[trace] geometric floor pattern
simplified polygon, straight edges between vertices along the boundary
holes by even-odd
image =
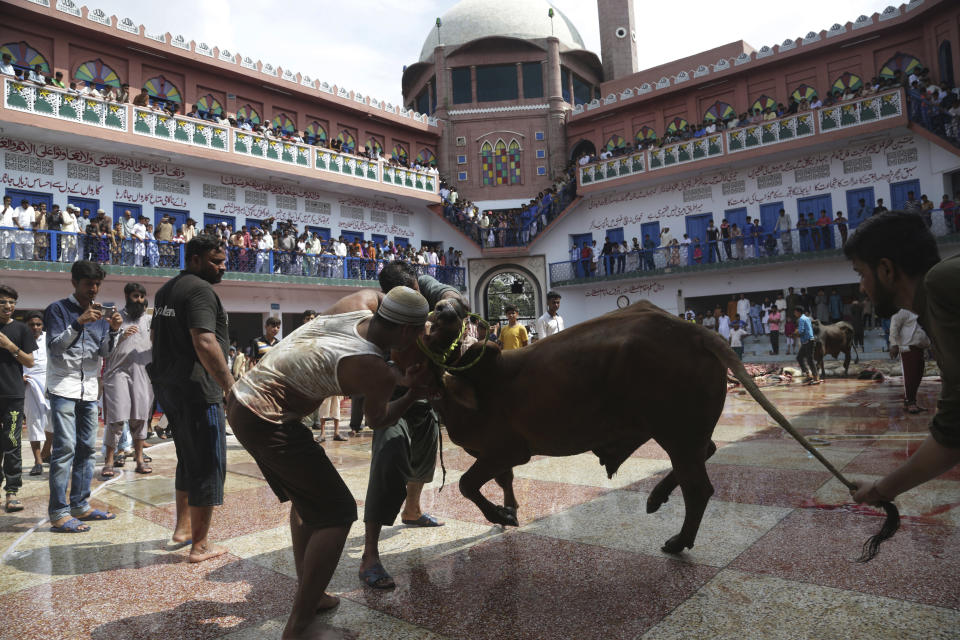
[[[646,495],[671,467],[665,454],[654,442],[642,446],[609,480],[593,455],[535,459],[515,470],[520,528],[493,527],[457,490],[457,480],[473,459],[444,438],[445,483],[441,489],[441,469],[421,497],[424,510],[447,521],[445,527],[426,529],[397,526],[384,528],[380,554],[399,586],[389,593],[364,589],[356,577],[363,545],[362,523],[355,523],[329,590],[343,600],[324,622],[347,637],[395,639],[581,639],[794,638],[893,639],[960,638],[960,467],[898,499],[903,526],[870,564],[856,564],[862,542],[880,528],[881,514],[851,504],[847,490],[771,420],[753,400],[734,389],[713,436],[719,449],[707,464],[714,490],[694,548],[674,557],[660,552],[661,544],[680,529],[684,503],[678,490],[656,514],[645,514]],[[24,476],[24,512],[0,515],[0,610],[4,611],[0,637],[19,639],[280,638],[296,583],[287,525],[288,507],[277,502],[247,453],[230,437],[225,505],[216,511],[210,536],[230,549],[227,555],[196,565],[186,562],[186,549],[172,547],[174,449],[169,443],[151,447],[153,475],[137,476],[128,465],[121,477],[105,484],[95,481],[94,506],[111,509],[119,517],[78,535],[52,534],[44,523],[48,478]],[[864,480],[884,474],[908,457],[926,435],[930,414],[910,415],[902,412],[900,380],[895,378],[882,383],[832,379],[819,386],[786,385],[764,389],[768,396],[805,435],[817,437],[821,452],[850,479]],[[327,451],[362,507],[370,454],[370,431],[345,443],[326,441]],[[934,408],[940,382],[923,381],[919,404]],[[491,482],[483,492],[499,503],[499,488]]]

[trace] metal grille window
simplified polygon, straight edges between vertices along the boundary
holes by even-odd
[[[253,190],[244,190],[244,203],[248,205],[268,206],[268,198],[267,193]]]
[[[207,199],[216,199],[234,202],[236,201],[236,188],[234,187],[223,185],[219,185],[203,184],[203,197]]]
[[[398,226],[402,226],[404,227],[409,226],[409,215],[405,214],[400,214],[394,213],[394,224]]]
[[[154,179],[154,190],[162,192],[186,195],[190,195],[190,185],[187,181],[178,179],[156,176]]]
[[[143,176],[135,172],[118,169],[114,169],[112,172],[112,185],[119,186],[139,188],[143,188]]]
[[[81,180],[96,182],[100,182],[100,168],[95,166],[89,166],[76,163],[67,163],[67,178]]]
[[[297,200],[296,196],[279,195],[278,193],[275,197],[277,207],[282,209],[295,210],[297,209]]]
[[[383,211],[371,210],[370,217],[371,222],[387,224],[387,213]]]
[[[317,201],[313,200],[305,199],[304,203],[305,205],[305,212],[310,213],[322,214],[329,215],[331,212],[331,207],[330,203]]]
[[[41,159],[22,154],[10,153],[5,153],[5,169],[11,171],[16,171],[35,174],[48,175],[53,175],[54,171],[54,164],[52,160]]]
[[[340,213],[341,218],[360,220],[364,219],[362,207],[358,207],[342,205],[341,204]]]

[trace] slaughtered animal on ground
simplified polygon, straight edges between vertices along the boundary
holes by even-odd
[[[580,324],[521,349],[502,352],[494,343],[475,343],[454,362],[443,362],[442,387],[432,399],[451,440],[477,459],[458,481],[461,493],[476,504],[491,523],[518,526],[517,503],[513,490],[513,467],[524,464],[534,455],[567,456],[593,451],[610,478],[638,447],[652,439],[668,453],[673,468],[649,494],[646,512],[655,513],[679,485],[686,508],[681,530],[666,541],[662,550],[675,554],[693,546],[707,503],[714,491],[704,464],[717,448],[710,438],[725,405],[728,367],[758,404],[849,487],[854,487],[811,445],[805,441],[760,391],[733,351],[718,334],[681,320],[645,301]],[[442,353],[455,339],[457,327],[445,327],[438,321],[423,345],[432,354]],[[496,505],[481,494],[481,487],[493,479],[504,489],[504,505]]]
[[[837,359],[840,353],[844,353],[844,376],[847,377],[851,356],[851,349],[855,351],[856,357],[855,363],[859,363],[859,355],[855,348],[854,341],[854,331],[851,324],[843,321],[832,324],[822,324],[817,320],[813,320],[812,324],[815,338],[814,353],[814,365],[819,368],[821,378],[825,377],[824,362],[824,355],[830,355]]]

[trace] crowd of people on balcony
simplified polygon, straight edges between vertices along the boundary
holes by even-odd
[[[0,216],[0,257],[15,260],[72,262],[83,259],[103,264],[160,268],[181,268],[181,247],[200,232],[218,235],[227,246],[228,270],[256,273],[355,279],[376,279],[384,264],[395,260],[411,262],[421,271],[447,284],[463,284],[463,278],[459,271],[463,253],[450,246],[445,252],[441,247],[425,244],[418,249],[391,241],[381,242],[325,238],[315,231],[300,231],[292,221],[263,220],[256,226],[245,225],[235,230],[226,222],[201,226],[190,217],[179,227],[173,218],[164,213],[155,228],[146,216],[135,216],[129,209],[114,223],[102,208],[94,213],[70,204],[63,210],[56,204],[48,211],[45,203],[32,203],[24,198],[16,208],[10,197],[5,197]]]
[[[455,186],[450,186],[445,178],[441,177],[439,193],[445,218],[483,248],[489,248],[527,245],[576,198],[577,183],[574,163],[570,163],[565,170],[556,178],[551,187],[540,192],[519,208],[493,211],[479,209],[474,202],[462,197]]]
[[[955,145],[960,147],[960,96],[955,88],[945,81],[937,83],[930,78],[928,69],[922,69],[919,73],[910,75],[907,96],[909,107],[908,113],[911,120],[919,123],[929,130],[947,139]]]
[[[644,233],[642,240],[634,236],[631,244],[607,238],[599,248],[596,240],[571,245],[568,276],[572,278],[604,277],[633,272],[650,271],[715,263],[777,257],[781,255],[825,251],[842,248],[850,231],[850,219],[839,210],[832,218],[826,210],[798,214],[796,224],[784,209],[780,209],[776,223],[764,225],[760,218],[747,217],[742,226],[724,219],[718,227],[711,219],[702,238],[685,233],[679,238],[665,225],[656,238]],[[946,234],[960,233],[960,191],[952,198],[945,194],[937,209],[942,211]],[[934,203],[923,193],[919,200],[911,190],[901,208],[921,216],[929,228],[933,226]],[[889,211],[880,197],[872,208],[861,198],[858,209],[852,213],[857,221]]]

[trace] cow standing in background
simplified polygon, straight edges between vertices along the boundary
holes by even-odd
[[[851,355],[851,349],[855,349],[854,342],[854,328],[850,323],[843,321],[831,324],[823,324],[818,320],[813,320],[813,329],[815,338],[814,355],[814,366],[819,368],[821,380],[825,378],[824,363],[824,355],[830,355],[837,359],[840,354],[844,353],[844,376],[847,377]],[[855,363],[859,363],[859,354],[855,351],[856,355]]]

